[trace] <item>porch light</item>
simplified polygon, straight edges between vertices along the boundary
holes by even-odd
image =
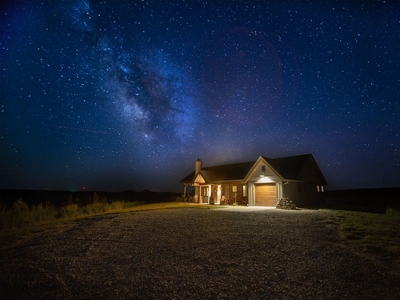
[[[259,183],[271,183],[275,182],[273,179],[268,176],[260,176],[263,177],[256,182]]]

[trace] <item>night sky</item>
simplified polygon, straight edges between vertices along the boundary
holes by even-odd
[[[0,5],[0,102],[1,106],[0,159],[0,188],[70,190],[120,191],[124,190],[183,191],[179,181],[194,169],[196,159],[200,158],[205,166],[256,160],[260,155],[272,158],[312,153],[328,182],[328,189],[400,187],[400,3],[396,1],[318,1],[92,1],[86,0],[30,1],[3,1]]]

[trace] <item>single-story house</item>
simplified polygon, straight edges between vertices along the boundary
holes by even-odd
[[[193,172],[180,181],[184,186],[184,194],[186,197],[186,188],[193,185],[195,189],[194,201],[199,203],[222,204],[233,204],[255,206],[276,206],[278,199],[287,198],[297,206],[301,207],[315,203],[320,199],[327,183],[313,156],[309,154],[304,155],[276,158],[269,158],[261,156],[255,161],[207,167],[203,167],[201,159],[197,159],[194,172]]]

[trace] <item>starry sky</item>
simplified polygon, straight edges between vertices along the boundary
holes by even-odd
[[[183,191],[179,181],[194,170],[195,160],[199,157],[205,166],[256,160],[260,155],[272,158],[312,153],[329,184],[326,189],[400,187],[400,3],[396,1],[186,1],[108,1],[70,0],[60,1],[13,0],[0,3],[0,140],[0,189],[29,189],[121,191],[126,190]]]

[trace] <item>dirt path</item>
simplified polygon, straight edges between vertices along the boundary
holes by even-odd
[[[0,299],[229,299],[400,299],[399,276],[360,257],[337,243],[334,228],[321,221],[335,213],[327,211],[289,211],[267,210],[244,213],[224,210],[172,209],[156,211],[145,211],[101,216],[79,221],[76,226],[67,230],[40,234],[16,247],[1,250]]]

